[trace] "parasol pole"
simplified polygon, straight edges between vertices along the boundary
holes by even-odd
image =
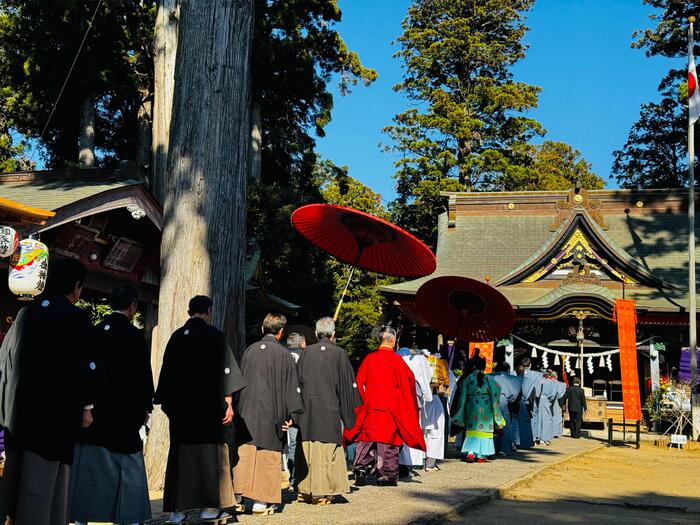
[[[342,293],[338,304],[333,317],[333,321],[337,321],[344,299],[352,279],[355,270],[355,266],[351,266],[351,270],[347,281]]]

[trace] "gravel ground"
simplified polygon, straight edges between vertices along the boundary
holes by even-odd
[[[574,455],[600,447],[600,442],[593,440],[574,440],[566,437],[555,440],[550,447],[540,447],[520,452],[509,458],[498,459],[484,464],[467,464],[456,459],[448,459],[441,463],[441,472],[423,472],[411,482],[400,482],[398,487],[385,487],[369,486],[357,488],[333,505],[318,507],[296,502],[294,494],[285,491],[283,506],[274,516],[254,517],[250,513],[239,516],[239,522],[245,523],[325,525],[329,523],[341,523],[350,525],[426,523],[435,521],[438,516],[453,512],[457,508],[492,497],[498,488],[507,486],[547,466],[561,461]],[[164,523],[164,518],[159,509],[161,494],[153,493],[154,520],[150,523]]]
[[[505,519],[515,523],[536,523],[544,525],[585,523],[608,524],[700,524],[700,498],[697,494],[697,481],[700,477],[700,451],[682,451],[659,448],[643,442],[640,451],[630,447],[601,448],[548,469],[504,492],[502,500],[469,510],[454,521],[461,524],[473,523],[501,525]]]

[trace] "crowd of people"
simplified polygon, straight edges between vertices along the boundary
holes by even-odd
[[[476,354],[457,378],[441,355],[414,348],[397,348],[397,334],[391,327],[382,328],[378,349],[365,356],[356,374],[345,351],[335,344],[335,321],[327,316],[315,322],[316,343],[308,345],[300,333],[285,334],[286,318],[269,313],[262,322],[262,339],[247,348],[237,361],[223,333],[212,325],[214,305],[208,296],[196,296],[189,301],[187,323],[170,335],[155,389],[149,351],[143,335],[131,322],[139,304],[136,291],[128,286],[116,287],[111,296],[112,313],[93,328],[88,315],[74,305],[81,293],[86,271],[77,260],[54,262],[46,294],[19,312],[0,349],[0,424],[5,429],[6,465],[0,488],[0,516],[15,525],[61,525],[93,522],[142,523],[152,517],[143,449],[146,422],[155,405],[160,405],[169,422],[170,437],[162,507],[173,524],[185,522],[188,511],[196,510],[202,520],[216,520],[248,509],[255,515],[273,514],[282,500],[281,471],[286,470],[299,502],[324,506],[350,490],[346,459],[352,458],[355,485],[393,486],[420,470],[439,472],[449,434],[456,435],[466,462],[480,462],[540,443],[546,446],[563,432],[562,404],[568,399],[574,437],[578,434],[586,397],[578,386],[568,390],[553,371],[532,371],[529,359],[523,359],[515,376],[503,362],[492,375],[485,373],[486,361]]]

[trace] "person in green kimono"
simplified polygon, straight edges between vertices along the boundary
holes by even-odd
[[[505,425],[505,421],[500,410],[501,386],[484,372],[486,362],[483,358],[477,357],[472,360],[474,371],[460,381],[452,407],[452,421],[453,425],[465,431],[465,437],[462,448],[462,453],[466,455],[466,460],[469,464],[475,461],[481,463],[485,462],[487,457],[496,455],[493,438],[495,431]]]

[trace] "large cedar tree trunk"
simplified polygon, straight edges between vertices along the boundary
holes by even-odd
[[[214,324],[224,331],[232,348],[238,350],[244,345],[244,285],[246,182],[251,140],[250,123],[250,61],[254,0],[182,0],[180,7],[180,18],[165,197],[163,234],[161,248],[161,278],[157,335],[156,376],[169,335],[187,319],[187,303],[192,296],[202,294],[211,296],[214,302]],[[161,411],[154,415],[146,450],[147,468],[151,488],[162,488],[168,448],[168,423]]]
[[[180,0],[159,0],[157,10],[155,32],[154,79],[152,138],[151,182],[150,189],[154,196],[163,204],[165,198],[165,191],[168,149],[173,98],[175,65],[177,46],[178,24],[180,13]]]

